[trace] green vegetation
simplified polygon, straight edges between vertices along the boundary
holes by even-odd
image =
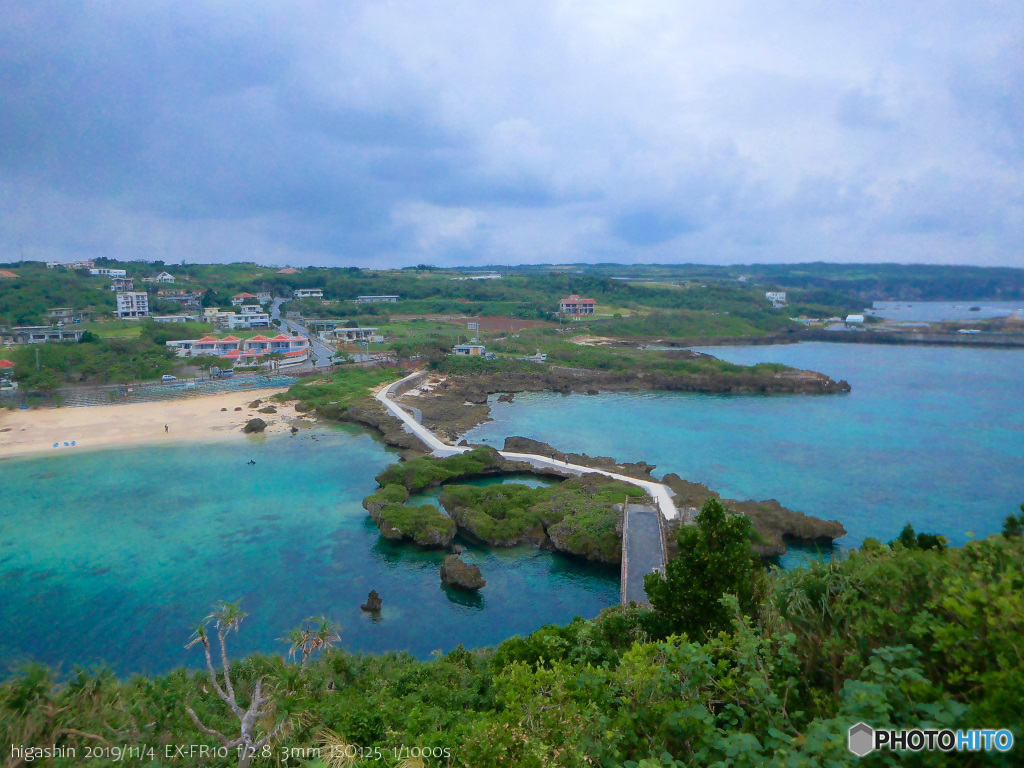
[[[348,408],[367,397],[372,389],[400,379],[403,375],[398,369],[391,369],[346,367],[327,376],[303,380],[291,386],[288,391],[288,397],[299,401],[298,408],[302,410],[314,410],[322,416],[340,419]]]
[[[440,500],[461,528],[478,540],[496,546],[508,546],[527,541],[537,541],[549,536],[559,550],[601,562],[615,563],[620,560],[621,542],[615,526],[620,515],[612,507],[628,498],[644,498],[645,492],[636,486],[606,479],[597,474],[567,480],[555,486],[534,488],[518,484],[505,484],[481,487],[460,485],[444,485]]]
[[[652,573],[645,576],[645,591],[663,626],[663,633],[697,636],[704,631],[725,631],[729,625],[736,607],[746,615],[752,614],[754,608],[755,588],[761,569],[759,558],[751,552],[751,521],[745,516],[728,514],[718,498],[708,498],[697,516],[695,526],[683,526],[678,535],[679,556],[667,563],[664,574]],[[736,606],[729,607],[721,601],[726,594],[736,597]]]
[[[247,707],[262,695],[258,725],[248,732],[252,744],[271,734],[269,765],[335,766],[330,747],[363,749],[360,766],[400,764],[393,747],[405,745],[433,750],[425,765],[533,768],[590,765],[669,768],[697,765],[794,767],[871,765],[1006,766],[1019,764],[1017,753],[880,753],[862,761],[846,751],[846,729],[861,720],[878,727],[982,728],[1018,726],[1024,719],[1024,601],[1020,601],[1024,538],[998,535],[957,548],[920,550],[871,542],[841,559],[755,577],[750,602],[725,593],[710,626],[692,625],[689,633],[665,635],[666,621],[654,610],[615,607],[592,620],[579,619],[510,639],[491,650],[457,649],[424,662],[399,653],[364,657],[329,648],[339,637],[327,620],[312,620],[285,639],[297,661],[259,655],[225,664],[232,692],[218,666],[120,682],[110,672],[78,670],[60,685],[47,670],[33,666],[0,687],[0,743],[75,746],[79,757],[39,762],[58,768],[80,765],[85,745],[155,746],[157,762],[125,752],[124,766],[196,764],[194,759],[162,756],[165,743],[221,744],[195,725],[234,739]],[[717,538],[711,530],[725,531],[716,512],[703,516],[701,539],[706,547],[687,567],[724,555],[743,531]],[[212,616],[209,645],[218,650],[220,631],[237,631],[242,616],[223,605]],[[217,768],[240,764],[235,750],[224,757],[211,756],[203,764]],[[219,692],[238,694],[235,713]],[[681,560],[692,555],[680,545]]]
[[[446,548],[450,545],[456,531],[456,525],[454,521],[434,506],[429,504],[414,506],[397,503],[388,503],[374,518],[380,531],[388,539],[409,539],[422,547]]]
[[[163,345],[164,326],[153,323],[144,323],[136,337],[115,336],[104,337],[88,332],[79,343],[44,344],[22,347],[10,351],[10,359],[16,364],[14,378],[23,386],[31,390],[51,391],[68,384],[79,383],[126,383],[156,379],[173,371],[177,361],[174,351]]]
[[[363,506],[368,509],[375,508],[382,508],[389,504],[403,504],[409,497],[409,492],[403,485],[395,484],[390,484],[380,488],[374,493],[364,499]]]
[[[440,459],[430,456],[419,457],[391,465],[376,476],[378,484],[385,487],[392,484],[402,485],[411,492],[416,492],[454,480],[467,478],[489,473],[493,474],[503,466],[504,461],[494,448],[478,447],[464,453]]]

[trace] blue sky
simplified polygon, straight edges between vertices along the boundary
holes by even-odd
[[[822,260],[1024,265],[1024,3],[979,0],[920,2],[647,2],[417,2],[394,0],[277,3],[187,0],[134,2],[0,1],[0,261],[91,257],[375,266],[597,261],[738,263]]]

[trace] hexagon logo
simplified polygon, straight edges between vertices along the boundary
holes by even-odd
[[[850,727],[848,735],[848,747],[851,752],[860,757],[862,757],[873,751],[874,733],[874,729],[865,723],[860,722]]]

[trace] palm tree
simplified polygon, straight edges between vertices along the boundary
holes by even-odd
[[[291,644],[288,653],[289,658],[300,657],[300,669],[304,669],[311,656],[318,651],[327,649],[340,639],[340,627],[324,617],[311,617],[305,621],[304,626],[292,630],[283,640]]]
[[[287,721],[281,719],[258,739],[255,732],[258,722],[274,713],[271,696],[264,696],[262,690],[263,680],[259,677],[253,685],[247,708],[243,709],[239,704],[230,675],[228,654],[226,648],[226,635],[232,631],[237,632],[242,621],[247,615],[236,603],[220,602],[196,629],[186,648],[190,648],[198,643],[203,646],[208,676],[215,692],[240,721],[240,735],[232,739],[222,733],[203,724],[192,708],[186,705],[186,712],[200,731],[219,740],[226,749],[236,749],[239,755],[238,768],[248,768],[253,757],[281,732]],[[221,659],[222,685],[213,662],[210,639],[207,625],[212,621],[216,631]]]

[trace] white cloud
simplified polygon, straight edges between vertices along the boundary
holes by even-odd
[[[97,252],[116,242],[144,242],[141,231],[161,232],[159,251],[187,247],[197,259],[217,260],[229,253],[263,251],[290,262],[623,260],[782,261],[799,259],[890,260],[1017,264],[1024,240],[1024,52],[1020,3],[948,0],[935,4],[872,0],[858,4],[776,3],[740,0],[690,5],[669,0],[524,2],[494,5],[457,0],[428,4],[403,0],[233,5],[195,0],[184,5],[86,6],[72,13],[41,0],[16,2],[0,37],[0,184],[0,258],[16,256],[16,242],[53,254]],[[58,226],[67,211],[102,210],[101,225]]]

